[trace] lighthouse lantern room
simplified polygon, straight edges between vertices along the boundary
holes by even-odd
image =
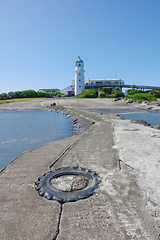
[[[79,55],[78,57],[78,60],[76,61],[75,72],[74,70],[75,74],[75,95],[79,94],[85,89],[84,78],[84,71],[85,73],[84,67],[84,63],[81,59]]]

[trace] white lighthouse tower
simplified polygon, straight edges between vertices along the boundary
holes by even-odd
[[[75,95],[79,94],[85,89],[84,78],[84,72],[85,72],[84,68],[84,64],[82,60],[81,61],[80,56],[78,56],[78,60],[76,61],[75,72],[74,70],[75,74]]]

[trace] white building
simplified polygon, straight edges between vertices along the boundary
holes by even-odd
[[[85,84],[86,88],[90,88],[94,87],[92,88],[101,87],[123,87],[124,85],[124,81],[120,79],[87,79],[89,80],[85,80]]]
[[[124,85],[124,81],[120,79],[88,79],[84,80],[85,89],[97,89],[101,87],[118,87],[122,88]],[[75,90],[75,80],[72,80],[72,82],[71,89],[74,90]]]
[[[74,70],[75,74],[75,95],[79,94],[85,89],[84,76],[84,72],[85,72],[84,68],[84,64],[82,60],[81,60],[79,56],[78,55],[78,60],[76,61],[75,72]]]
[[[43,92],[52,93],[60,92],[60,89],[39,89],[39,91]]]

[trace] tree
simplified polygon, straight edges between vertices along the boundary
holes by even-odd
[[[0,100],[4,100],[8,99],[8,97],[7,93],[3,93],[1,94],[0,95]]]
[[[15,92],[9,92],[8,94],[8,98],[11,99],[15,98]]]
[[[137,87],[134,83],[131,87],[132,89],[136,89]]]
[[[119,87],[115,87],[114,90],[115,91],[120,91],[120,88]]]
[[[111,94],[111,93],[113,89],[113,87],[102,87],[102,91],[106,93],[104,94]]]

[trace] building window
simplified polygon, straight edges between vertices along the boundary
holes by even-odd
[[[78,74],[81,75],[81,73]]]
[[[81,81],[81,79],[78,80]]]
[[[81,88],[80,84],[79,87],[80,88]]]

